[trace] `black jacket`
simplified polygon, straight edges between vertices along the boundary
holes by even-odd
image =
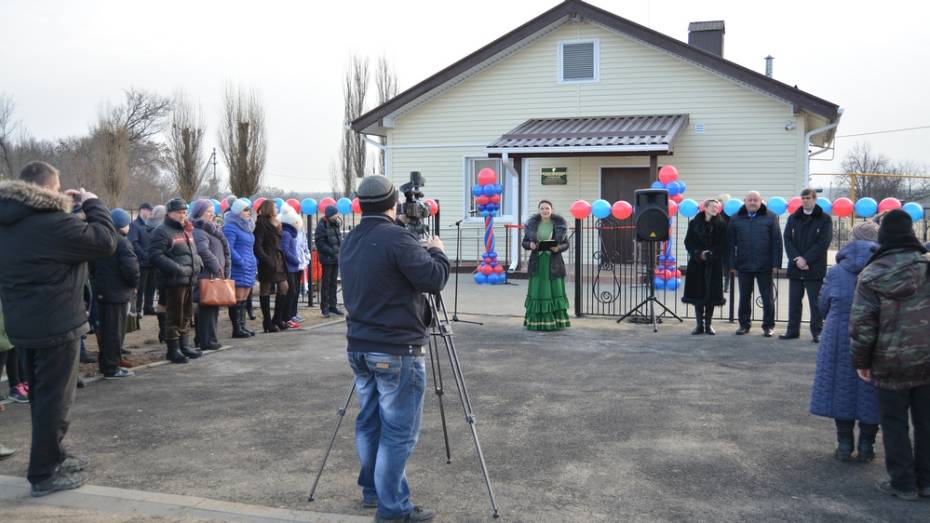
[[[98,302],[119,304],[128,303],[132,298],[134,290],[138,287],[140,278],[140,268],[132,245],[126,237],[117,231],[117,246],[114,254],[91,262],[92,280],[92,289]]]
[[[25,348],[40,348],[57,346],[78,339],[86,327],[87,315],[83,299],[84,285],[88,278],[87,261],[112,254],[116,247],[116,234],[108,209],[97,199],[88,200],[82,205],[85,221],[71,213],[72,203],[69,198],[32,184],[16,180],[0,182],[0,292],[8,337],[15,346]]]
[[[151,266],[148,257],[148,251],[150,246],[152,233],[154,229],[146,224],[141,217],[138,217],[131,222],[128,235],[128,239],[131,243],[139,264],[140,268],[147,268]]]
[[[551,253],[550,262],[550,278],[563,278],[567,275],[565,263],[561,253],[569,249],[568,236],[568,225],[565,219],[556,214],[552,214],[550,218],[553,224],[553,238],[558,244],[559,252]],[[537,231],[542,219],[539,214],[535,214],[526,222],[522,244],[523,249],[530,250],[530,243],[539,243]],[[538,264],[538,252],[533,249],[528,264],[528,274],[533,277],[536,273]]]
[[[724,261],[727,255],[727,223],[718,215],[707,222],[705,212],[701,212],[689,222],[684,244],[689,256],[685,278],[682,301],[690,304],[719,306],[725,303],[723,291]],[[705,260],[700,258],[701,253],[705,254]]]
[[[777,216],[768,212],[766,207],[763,203],[754,217],[750,217],[745,205],[741,206],[739,212],[731,218],[728,228],[728,240],[730,255],[730,267],[740,272],[765,272],[781,267],[782,259],[782,237]]]
[[[153,266],[157,269],[159,285],[166,288],[191,286],[195,283],[202,266],[202,261],[198,254],[192,232],[192,225],[184,226],[166,216],[164,223],[153,231],[149,253],[149,258]]]
[[[787,273],[789,278],[807,280],[821,280],[825,278],[827,267],[827,252],[832,240],[832,218],[817,205],[811,215],[804,214],[803,207],[799,208],[788,218],[784,233],[784,245],[788,258],[788,266]],[[805,271],[798,268],[794,260],[799,256],[804,258],[810,269]]]
[[[285,260],[280,248],[282,237],[282,230],[265,216],[258,216],[254,232],[254,252],[258,262],[257,279],[263,283],[277,283],[287,280]]]
[[[314,243],[318,252],[319,262],[324,265],[334,265],[339,263],[339,252],[341,244],[341,227],[338,221],[323,218],[319,220],[316,227],[314,237]]]
[[[359,224],[347,236],[341,247],[339,267],[343,278],[343,293],[347,315],[348,352],[380,352],[397,355],[420,355],[422,346],[428,343],[428,316],[427,303],[423,293],[440,292],[448,279],[450,266],[448,259],[439,249],[424,249],[407,229],[397,225],[384,215],[364,215]]]

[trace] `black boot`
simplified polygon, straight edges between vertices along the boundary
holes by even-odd
[[[870,424],[863,423],[859,421],[859,439],[857,449],[858,450],[857,461],[863,463],[867,463],[873,461],[875,456],[874,449],[874,445],[879,426]]]
[[[276,294],[275,299],[275,308],[272,323],[281,331],[287,330],[289,327],[284,318],[287,307],[286,302],[287,302],[286,295]]]
[[[260,305],[263,318],[263,332],[268,333],[279,332],[279,329],[274,324],[272,319],[270,301],[270,296],[260,296]]]
[[[692,330],[691,335],[699,335],[705,333],[704,322],[704,309],[702,305],[697,305],[693,308],[695,308],[696,323],[696,327]]]
[[[244,330],[243,326],[241,310],[243,306],[241,302],[229,307],[229,314],[232,325],[232,338],[246,338],[250,337],[249,333]]]
[[[854,449],[854,436],[853,432],[855,423],[854,421],[836,419],[835,422],[837,433],[837,447],[834,455],[837,460],[845,462],[852,462],[852,453]]]
[[[185,356],[190,359],[196,359],[202,356],[202,352],[191,345],[188,335],[181,335],[179,343],[181,353]]]
[[[180,350],[179,345],[179,340],[166,340],[167,350],[167,354],[166,359],[173,363],[179,364],[183,364],[188,363],[188,358],[183,355]]]
[[[241,327],[241,330],[250,336],[255,336],[256,333],[247,326],[246,321],[245,303],[244,301],[239,303],[239,323]]]
[[[252,296],[251,290],[245,302],[245,312],[247,313],[248,319],[252,321],[257,320],[254,314]]]
[[[714,306],[705,306],[704,317],[704,329],[706,334],[711,335],[715,335],[716,331],[712,327],[712,322]]]
[[[166,343],[166,324],[165,313],[160,312],[156,314],[159,327],[158,339],[159,343]]]

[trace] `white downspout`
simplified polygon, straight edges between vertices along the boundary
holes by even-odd
[[[804,167],[804,177],[805,187],[809,187],[811,183],[810,174],[810,159],[824,151],[820,151],[813,153],[809,153],[810,143],[812,137],[833,129],[838,126],[844,110],[840,107],[837,112],[837,118],[835,122],[829,125],[811,130],[806,133],[804,143],[806,157]]]
[[[518,197],[519,185],[519,177],[511,164],[508,152],[503,152],[501,156],[503,168],[511,172],[511,187],[509,192],[515,203]],[[515,228],[510,231],[511,236],[510,255],[512,262],[507,272],[514,272],[519,264],[520,247],[519,244],[519,230]],[[519,220],[516,214],[516,209],[512,213]],[[515,204],[511,207],[517,207]]]

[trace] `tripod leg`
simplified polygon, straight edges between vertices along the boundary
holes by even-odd
[[[308,499],[309,502],[314,501],[314,494],[317,487],[326,463],[333,447],[338,432],[345,415],[355,389],[355,381],[353,380],[341,409],[337,411],[338,416],[336,424],[327,449],[311,488]]]
[[[436,336],[431,334],[430,338],[429,351],[430,364],[433,376],[434,390],[438,400],[446,454],[447,460],[447,464],[451,463],[451,453],[446,420],[443,401],[444,390],[440,363],[441,363],[438,353],[438,348],[435,339]]]

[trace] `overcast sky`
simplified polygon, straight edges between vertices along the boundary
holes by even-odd
[[[342,112],[341,78],[350,54],[359,53],[375,59],[383,54],[396,66],[401,91],[557,4],[555,0],[474,0],[465,3],[442,0],[351,1],[327,2],[160,0],[156,1],[102,0],[0,0],[0,92],[14,98],[18,117],[33,136],[48,139],[85,133],[105,103],[119,103],[123,89],[133,86],[169,95],[181,89],[201,103],[209,126],[210,148],[214,146],[224,87],[229,83],[259,90],[266,105],[269,145],[266,184],[299,191],[326,190],[329,186],[328,169],[338,150]],[[724,57],[760,72],[764,70],[763,56],[773,54],[775,78],[843,106],[844,110],[834,162],[812,162],[812,172],[838,172],[840,158],[858,139],[896,160],[908,160],[930,165],[930,129],[847,138],[843,135],[930,125],[930,31],[925,30],[930,9],[925,1],[805,1],[759,2],[708,0],[596,0],[593,4],[685,42],[690,21],[724,19],[726,24]]]

